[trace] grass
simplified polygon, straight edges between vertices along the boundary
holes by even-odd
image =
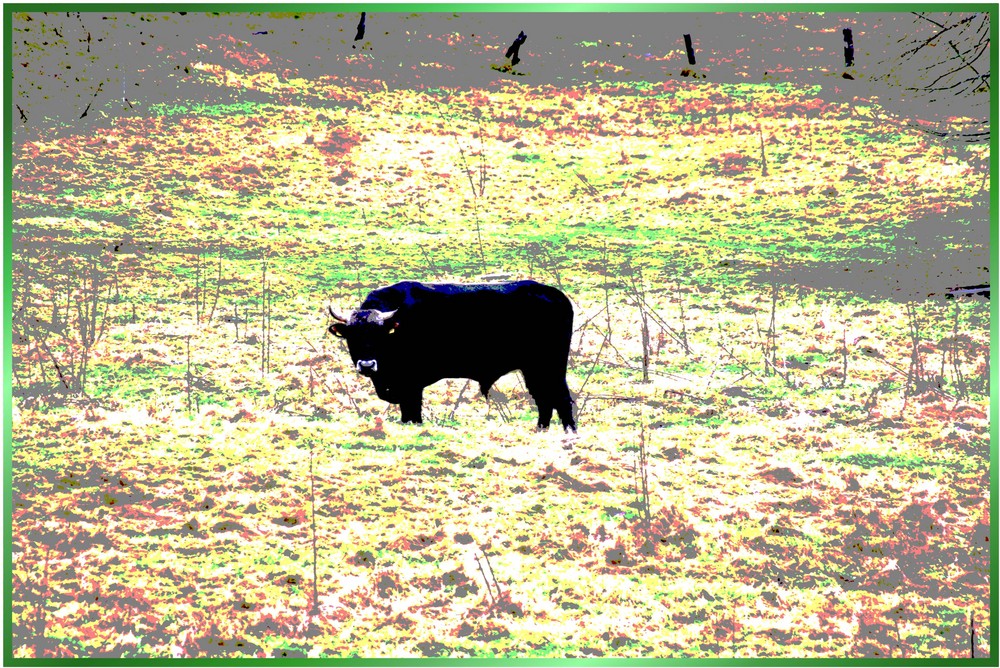
[[[961,615],[976,611],[981,652],[988,644],[986,563],[977,528],[987,521],[987,391],[960,402],[928,392],[904,397],[911,346],[905,302],[815,274],[883,265],[942,201],[953,213],[930,253],[944,251],[987,223],[964,204],[975,198],[972,162],[939,170],[943,153],[919,133],[884,134],[841,104],[822,102],[814,89],[786,85],[634,84],[607,90],[548,90],[517,82],[477,91],[424,92],[376,90],[366,97],[371,114],[320,102],[331,84],[291,80],[289,102],[166,105],[112,127],[103,145],[74,134],[19,148],[18,164],[60,186],[43,194],[15,186],[15,230],[37,243],[14,251],[16,327],[35,316],[79,323],[63,305],[84,260],[81,244],[117,244],[127,231],[140,253],[108,255],[101,269],[123,297],[107,302],[107,333],[93,348],[86,394],[32,404],[17,397],[14,418],[14,615],[16,656],[41,654],[216,655],[609,657],[856,656],[902,644],[908,656],[966,656]],[[327,302],[350,309],[373,287],[402,279],[475,280],[482,272],[478,235],[488,270],[560,284],[575,303],[577,325],[568,379],[581,413],[579,436],[535,432],[535,410],[517,374],[500,379],[503,413],[456,379],[426,389],[424,426],[407,427],[352,369],[342,343],[325,335]],[[920,298],[920,356],[925,368],[937,372],[958,312],[967,341],[957,364],[965,378],[982,380],[989,349],[989,306],[975,301],[941,304]],[[15,345],[16,387],[54,390],[52,362],[31,336]],[[626,288],[625,267],[641,268],[651,320],[650,383],[642,383],[641,313]],[[194,322],[195,259],[202,251],[201,288],[213,295],[218,242],[224,251],[216,317]],[[653,530],[644,530],[635,502],[635,463],[641,437],[647,452]],[[270,283],[272,365],[260,371],[262,264],[266,256]],[[865,638],[858,616],[889,626],[898,605],[906,610],[900,638]],[[67,363],[80,346],[71,328],[46,335],[56,358]],[[475,560],[486,553],[505,600],[494,603]],[[913,586],[886,579],[891,560],[916,562]],[[320,146],[332,126],[361,138],[342,152]],[[197,407],[186,407],[186,351],[179,335],[190,338]],[[916,507],[943,530],[898,532]],[[484,195],[472,195],[463,164],[487,167]],[[857,557],[843,546],[854,531],[881,554]],[[747,156],[742,174],[731,174],[712,158],[729,153]],[[770,342],[772,285],[778,375],[763,361]],[[50,651],[37,647],[33,633],[41,599]],[[769,177],[759,175],[758,122],[766,136]],[[515,103],[532,107],[530,124],[500,116]],[[319,612],[310,615],[314,534]],[[56,237],[73,242],[57,259],[45,249]],[[86,477],[86,485],[52,485],[69,472]],[[959,555],[947,566],[923,561],[928,554]],[[32,150],[62,155],[59,164],[30,158]],[[941,585],[964,578],[959,594],[946,596]],[[954,364],[948,363],[944,392],[957,385]],[[56,536],[47,558],[38,531]],[[846,328],[849,376],[840,378]],[[841,178],[860,164],[867,170],[858,180]],[[868,165],[886,163],[888,184]],[[683,327],[691,353],[673,338]],[[918,186],[936,200],[910,197]]]

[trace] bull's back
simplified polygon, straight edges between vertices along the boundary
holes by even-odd
[[[422,376],[461,377],[499,376],[514,370],[553,362],[565,365],[572,329],[573,310],[569,299],[558,289],[533,281],[519,281],[502,284],[430,284],[403,282],[372,292],[362,307],[384,310],[404,309],[405,317],[398,328],[397,351],[408,358],[408,366]]]
[[[364,309],[372,308],[387,311],[403,308],[427,308],[450,309],[462,307],[492,307],[501,309],[497,316],[516,315],[517,309],[542,310],[555,318],[572,320],[572,306],[568,298],[558,289],[530,280],[496,284],[428,284],[411,281],[402,282],[373,291],[360,306]]]

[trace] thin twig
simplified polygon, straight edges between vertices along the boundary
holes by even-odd
[[[315,479],[313,467],[314,445],[311,439],[309,441],[309,466],[310,488],[311,519],[313,582],[313,603],[311,611],[312,614],[317,614],[319,610],[318,601],[318,583],[317,564],[318,560],[316,522],[315,483]]]
[[[491,599],[496,606],[496,598],[493,593],[493,590],[489,583],[489,581],[483,568],[478,555],[475,555],[475,559],[479,570],[483,578],[486,587],[489,593]]]

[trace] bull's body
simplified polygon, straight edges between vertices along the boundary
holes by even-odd
[[[467,378],[478,382],[484,396],[499,377],[519,369],[539,412],[538,427],[547,428],[555,409],[566,429],[575,429],[570,396],[565,377],[572,331],[573,309],[567,297],[557,289],[529,280],[498,284],[428,284],[406,281],[371,292],[358,309],[345,318],[331,311],[337,321],[329,331],[346,339],[356,370],[372,379],[378,397],[400,406],[402,422],[421,422],[422,389],[443,378]]]

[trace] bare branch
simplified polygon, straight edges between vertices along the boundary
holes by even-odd
[[[943,30],[946,29],[944,25],[935,21],[934,21],[923,14],[915,12],[911,12],[916,16],[929,22],[937,26]]]

